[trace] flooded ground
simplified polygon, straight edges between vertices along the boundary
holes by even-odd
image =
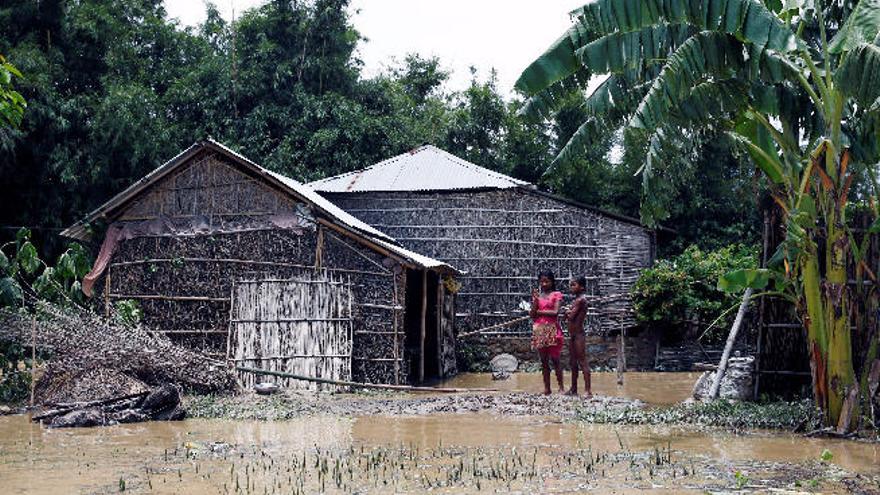
[[[505,382],[492,382],[488,375],[464,375],[446,384],[461,387],[495,386],[509,391],[497,394],[443,396],[439,395],[346,395],[309,399],[288,420],[197,419],[168,423],[145,423],[98,428],[50,430],[30,422],[26,416],[0,417],[0,493],[176,493],[211,494],[440,492],[567,493],[594,490],[603,493],[691,493],[781,490],[834,493],[880,493],[880,444],[809,438],[791,434],[760,432],[738,435],[723,430],[688,427],[599,425],[574,421],[559,412],[568,404],[582,404],[581,400],[555,396],[549,398],[510,391],[540,389],[540,375],[520,374]],[[627,374],[627,385],[618,389],[613,374],[598,374],[594,391],[621,398],[600,397],[588,403],[597,408],[605,404],[634,403],[630,398],[659,406],[683,399],[695,374]],[[250,411],[292,398],[238,398],[235,406]]]
[[[815,489],[836,492],[860,489],[865,493],[880,489],[880,448],[874,444],[804,438],[788,435],[739,436],[678,428],[564,424],[538,417],[502,418],[483,415],[438,415],[422,417],[314,417],[278,422],[210,420],[124,425],[93,429],[47,430],[21,416],[0,417],[0,479],[4,493],[115,493],[121,490],[138,493],[217,493],[408,492],[432,489],[445,493],[492,491],[550,492],[567,493],[588,489],[616,492],[697,493],[735,489],[761,490],[770,488]],[[819,461],[826,449],[828,461]]]
[[[652,405],[668,405],[681,402],[690,397],[693,387],[700,373],[640,372],[627,372],[623,385],[617,386],[617,373],[600,372],[591,374],[592,389],[595,394],[603,396],[636,399]],[[493,381],[491,373],[463,373],[441,383],[440,386],[462,388],[494,388],[503,391],[516,391],[539,392],[543,390],[542,374],[538,373],[514,373],[506,380]],[[570,386],[570,374],[566,371],[565,378],[566,387]],[[582,375],[579,380],[579,391],[583,392]],[[555,376],[552,380],[555,389]]]

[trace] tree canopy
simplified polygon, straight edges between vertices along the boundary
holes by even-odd
[[[29,102],[18,127],[0,133],[0,195],[17,207],[0,210],[0,237],[11,239],[19,225],[32,227],[34,239],[54,257],[65,247],[53,235],[196,140],[210,136],[229,145],[266,166],[303,182],[363,167],[428,142],[478,164],[532,182],[576,200],[627,215],[639,216],[640,179],[633,177],[649,144],[640,141],[620,152],[625,138],[611,129],[599,129],[593,146],[550,175],[543,173],[577,128],[585,110],[583,97],[570,98],[548,121],[526,122],[517,115],[526,103],[521,97],[503,94],[492,73],[481,79],[474,68],[471,85],[460,91],[448,90],[448,73],[441,60],[411,54],[377,77],[365,78],[354,48],[362,40],[350,20],[347,0],[271,1],[245,12],[231,24],[209,3],[204,23],[191,28],[168,18],[160,0],[78,1],[47,0],[39,2],[0,2],[0,51],[23,75],[14,74],[15,90]],[[671,210],[666,225],[680,232],[675,249],[697,240],[709,248],[742,239],[740,225],[754,222],[747,209],[749,173],[738,176],[731,192],[722,189],[720,168],[716,175],[692,174],[690,183],[672,182],[666,187],[677,191],[685,185],[690,194]]]

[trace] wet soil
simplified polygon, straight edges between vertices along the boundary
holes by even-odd
[[[773,492],[880,493],[880,444],[812,438],[780,432],[752,431],[745,435],[721,429],[686,426],[593,424],[573,419],[583,412],[658,407],[684,397],[694,378],[680,374],[627,375],[627,384],[621,388],[599,376],[594,391],[607,395],[589,401],[557,395],[546,397],[533,392],[541,378],[521,373],[515,381],[493,383],[488,376],[464,375],[448,385],[482,387],[493,385],[526,392],[409,395],[384,393],[247,395],[218,398],[187,398],[190,412],[203,417],[175,423],[147,423],[88,429],[54,430],[30,422],[26,416],[0,416],[0,493],[160,493],[223,494],[266,493],[478,493],[576,493],[591,489],[599,493],[768,493]]]
[[[278,422],[214,420],[189,420],[177,423],[148,423],[93,429],[49,430],[28,422],[27,416],[0,417],[0,475],[4,493],[116,493],[122,490],[137,493],[372,493],[436,491],[442,493],[510,492],[515,493],[574,493],[590,489],[602,493],[694,493],[744,491],[765,493],[775,489],[832,493],[875,493],[880,487],[878,446],[780,435],[742,437],[718,432],[651,426],[628,427],[563,423],[545,417],[474,414],[440,414],[427,416],[378,416],[347,418],[318,416]],[[832,454],[828,461],[819,460],[825,449]]]
[[[593,373],[593,399],[565,396],[556,391],[550,396],[541,395],[543,388],[541,373],[516,373],[507,380],[493,381],[490,373],[467,373],[437,385],[443,387],[466,388],[493,388],[501,391],[496,393],[485,392],[446,394],[428,392],[412,394],[367,391],[337,394],[288,391],[272,396],[261,396],[250,394],[220,397],[206,396],[189,398],[186,408],[193,417],[241,419],[277,420],[320,414],[329,414],[346,416],[387,415],[423,415],[449,413],[489,413],[501,415],[550,415],[558,419],[569,420],[579,415],[595,415],[627,409],[674,404],[687,398],[697,374],[689,373],[628,373],[624,384],[618,387],[614,373]]]

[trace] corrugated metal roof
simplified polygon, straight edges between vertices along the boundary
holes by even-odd
[[[398,257],[424,268],[445,269],[457,272],[455,268],[445,263],[410,251],[398,245],[396,240],[344,211],[305,185],[295,180],[264,168],[240,154],[211,138],[194,144],[129,187],[89,214],[85,218],[63,231],[61,235],[80,240],[87,240],[91,235],[87,226],[99,219],[109,219],[119,207],[126,204],[137,195],[185,162],[201,149],[211,149],[232,158],[240,164],[263,176],[297,199],[309,203],[340,226],[360,235],[377,246],[394,254]]]
[[[502,189],[518,187],[532,187],[531,184],[479,166],[457,157],[432,145],[426,145],[383,161],[364,169],[312,182],[306,185],[319,192],[415,191],[458,190],[467,189]]]

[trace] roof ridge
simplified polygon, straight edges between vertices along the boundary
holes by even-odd
[[[378,162],[370,166],[311,182],[306,184],[313,189],[326,192],[352,192],[381,189],[374,185],[378,182],[391,190],[439,190],[468,189],[484,187],[490,188],[535,187],[533,184],[477,164],[430,143],[426,143]],[[433,165],[439,174],[434,185],[425,175],[419,173],[420,170],[431,175],[429,171],[423,167]],[[443,175],[444,167],[449,168],[450,182],[445,182]],[[422,153],[426,153],[424,158],[415,158]],[[463,180],[465,184],[455,185]],[[454,170],[461,170],[460,174]]]
[[[489,174],[494,175],[501,179],[510,181],[519,185],[531,184],[521,180],[494,170],[482,166],[469,161],[458,156],[441,148],[436,147],[432,145],[425,145],[431,147],[443,154],[452,157],[453,161],[459,162],[459,164],[467,168],[475,169],[479,172],[486,172]]]

